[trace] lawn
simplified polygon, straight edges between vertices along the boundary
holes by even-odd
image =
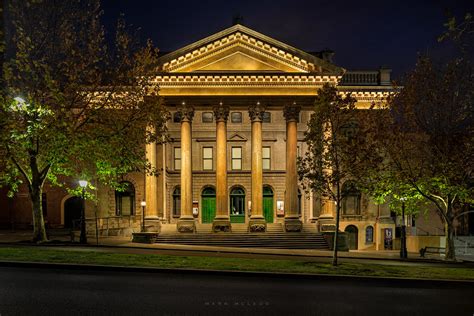
[[[427,279],[441,279],[474,280],[474,269],[457,265],[452,266],[440,265],[420,265],[412,266],[391,264],[391,265],[359,263],[343,263],[336,267],[328,263],[324,263],[301,260],[228,258],[199,256],[180,256],[149,254],[131,254],[87,251],[73,251],[43,248],[27,247],[0,247],[0,261],[23,261],[80,264],[91,264],[121,266],[190,269],[204,269],[238,271],[249,271],[315,274],[333,274],[359,276],[392,277]]]

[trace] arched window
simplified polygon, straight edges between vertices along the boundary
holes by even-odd
[[[367,226],[366,229],[366,243],[368,244],[373,243],[374,228],[371,226]]]
[[[132,183],[128,182],[120,182],[121,189],[115,191],[116,209],[116,216],[125,216],[134,215],[135,211],[135,189]]]
[[[230,194],[230,211],[231,215],[244,215],[245,211],[245,193],[243,189],[239,187],[235,187],[237,188],[233,188]]]
[[[346,181],[343,185],[342,190],[342,209],[343,215],[360,215],[360,211],[361,193],[357,188],[354,182],[350,181]]]
[[[176,186],[174,190],[172,195],[173,201],[173,205],[172,209],[173,213],[173,217],[178,217],[180,216],[181,206],[181,193],[180,186]]]

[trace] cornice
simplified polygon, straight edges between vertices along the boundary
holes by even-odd
[[[282,86],[320,86],[327,82],[337,84],[342,76],[330,75],[326,76],[322,75],[280,74],[219,74],[200,74],[186,73],[184,74],[161,74],[152,79],[151,84],[155,84],[161,87],[196,86],[196,87],[207,86],[271,86],[275,85]]]

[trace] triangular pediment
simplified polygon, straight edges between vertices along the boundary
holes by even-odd
[[[235,133],[231,135],[228,139],[228,141],[247,141],[247,137],[246,139],[245,137],[238,134],[239,133]]]
[[[158,70],[162,72],[263,72],[319,73],[336,74],[342,74],[343,69],[313,55],[278,41],[238,24],[170,53],[160,57]]]
[[[284,65],[280,65],[271,61],[260,60],[249,55],[241,51],[237,51],[237,52],[226,54],[221,58],[216,60],[211,60],[203,66],[194,71],[280,71],[284,69]]]

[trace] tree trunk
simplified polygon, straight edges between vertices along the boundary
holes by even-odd
[[[338,243],[339,229],[340,211],[340,207],[338,202],[336,209],[336,221],[334,238],[333,251],[333,260],[332,264],[333,266],[337,266],[338,264]]]
[[[333,248],[333,260],[332,265],[337,267],[338,263],[338,241],[339,231],[340,211],[340,200],[341,202],[340,193],[340,186],[339,182],[337,182],[336,187],[336,198],[337,202],[336,205],[336,221]]]
[[[454,241],[454,228],[453,226],[454,222],[454,218],[453,213],[452,204],[449,199],[451,197],[448,197],[448,200],[446,214],[445,224],[446,246],[446,250],[445,259],[448,260],[456,260]]]
[[[30,196],[32,204],[32,208],[33,228],[34,228],[33,232],[33,236],[32,241],[39,243],[48,241],[45,228],[42,207],[42,185],[34,182],[37,181],[32,181],[30,188]]]
[[[45,179],[47,174],[49,170],[49,166],[40,172],[38,166],[36,155],[37,155],[37,151],[30,150],[29,152],[30,156],[29,165],[31,172],[31,181],[29,184],[29,189],[30,197],[32,204],[33,231],[33,241],[39,243],[45,242],[48,240],[45,228],[43,215],[42,204],[42,191]]]

